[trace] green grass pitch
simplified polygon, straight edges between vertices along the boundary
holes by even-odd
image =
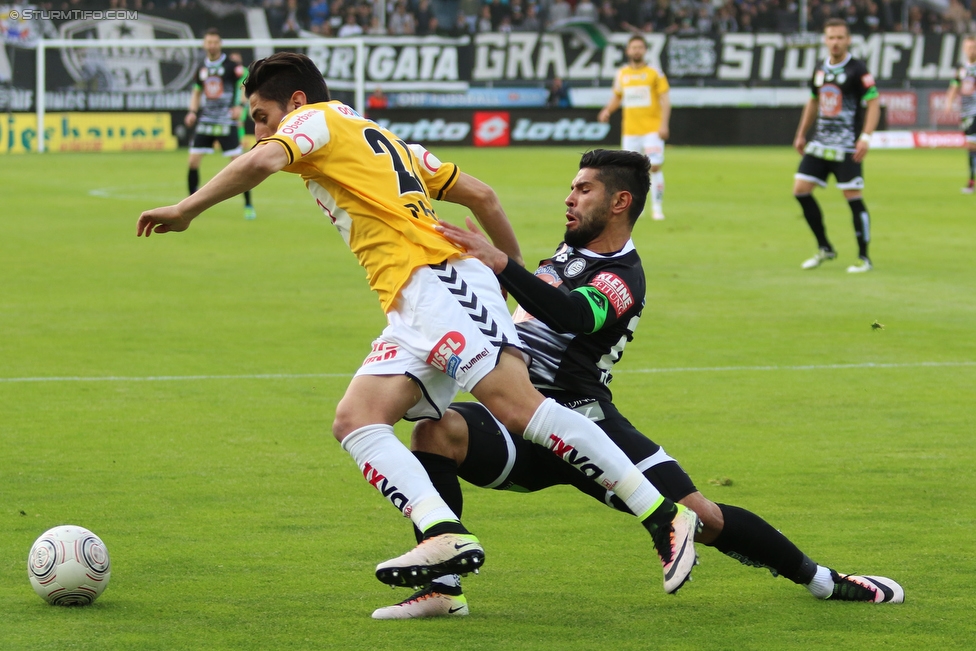
[[[811,558],[842,571],[888,575],[904,583],[908,602],[897,606],[818,602],[799,587],[700,546],[701,564],[678,596],[665,595],[649,539],[633,521],[565,488],[528,496],[468,489],[464,521],[487,545],[486,569],[464,583],[473,614],[461,620],[374,622],[370,611],[409,594],[377,583],[373,566],[414,544],[408,524],[364,480],[329,432],[334,407],[385,321],[362,270],[296,178],[278,174],[254,192],[258,220],[246,223],[237,198],[213,209],[183,234],[135,238],[139,211],[180,200],[185,190],[185,153],[0,157],[0,650],[56,649],[570,649],[970,649],[974,646],[976,483],[973,413],[976,402],[976,199],[959,194],[966,170],[962,151],[871,152],[866,164],[866,203],[872,215],[874,272],[854,277],[844,271],[857,257],[849,210],[835,187],[818,193],[839,259],[811,272],[798,267],[816,248],[790,191],[798,156],[787,148],[672,148],[668,151],[666,222],[640,221],[634,234],[648,273],[649,303],[612,386],[622,411],[677,458],[711,499],[752,509],[792,538]],[[506,206],[530,263],[550,253],[564,230],[563,205],[580,151],[446,149],[435,152],[493,185]],[[92,608],[50,608],[32,592],[26,576],[26,553],[40,532],[65,522],[86,526],[104,538],[113,560],[112,583]],[[456,221],[466,214],[455,206],[437,206],[442,217]],[[209,156],[201,174],[208,179],[221,162]]]

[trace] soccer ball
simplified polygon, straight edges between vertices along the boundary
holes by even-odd
[[[91,531],[78,526],[65,525],[53,528],[42,534],[32,546],[28,560],[28,576],[32,586],[39,596],[52,605],[89,605],[103,592],[109,581],[111,574],[110,558],[103,541]]]

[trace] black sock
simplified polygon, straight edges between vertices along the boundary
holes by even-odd
[[[870,241],[870,218],[867,210],[861,198],[848,200],[852,213],[855,234],[857,239],[859,250],[859,257],[868,260],[868,245]]]
[[[976,151],[970,150],[968,154],[970,178],[970,182],[973,182],[976,177]]]
[[[722,504],[718,504],[724,519],[724,528],[711,546],[746,565],[767,568],[775,575],[781,575],[797,584],[806,585],[812,580],[818,565],[811,560],[788,539],[756,514],[741,508]]]
[[[189,169],[188,174],[188,184],[189,194],[195,193],[198,188],[199,184],[199,169]]]
[[[832,251],[832,247],[827,239],[821,210],[817,202],[811,194],[796,195],[796,199],[800,204],[802,208],[804,216],[808,224],[816,238],[820,248]]]
[[[243,192],[245,205],[249,207],[252,206],[251,199],[251,192],[250,190]]]
[[[434,487],[454,513],[460,518],[463,510],[463,496],[457,474],[457,464],[453,459],[432,453],[413,451],[414,455],[421,463],[429,476]],[[414,531],[418,542],[431,537],[445,533],[470,533],[464,527],[456,523],[438,523],[423,533],[414,526]]]

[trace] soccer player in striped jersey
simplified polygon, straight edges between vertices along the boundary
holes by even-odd
[[[976,189],[976,35],[969,34],[965,37],[963,43],[963,52],[965,60],[957,70],[955,79],[951,80],[946,99],[946,112],[950,111],[957,94],[960,98],[961,104],[960,117],[967,144],[967,154],[969,169],[969,179],[967,185],[961,190],[965,194],[973,194]]]
[[[371,287],[377,294],[389,321],[337,406],[332,431],[370,483],[423,533],[423,540],[411,552],[377,565],[376,578],[391,585],[418,586],[438,576],[476,570],[484,560],[484,549],[437,493],[422,466],[394,434],[393,425],[401,419],[441,418],[460,388],[473,394],[510,430],[549,449],[569,464],[584,470],[593,481],[617,494],[647,529],[664,574],[664,591],[675,592],[689,577],[696,560],[693,539],[700,523],[693,511],[663,496],[593,422],[539,393],[530,382],[517,333],[493,272],[440,233],[431,198],[448,198],[457,187],[461,171],[430,156],[418,156],[401,139],[340,102],[332,101],[320,72],[307,56],[281,52],[253,63],[245,89],[259,144],[226,167],[200,190],[176,205],[145,211],[137,222],[137,235],[183,231],[207,208],[253,187],[280,169],[301,176],[314,200],[364,267]],[[504,250],[517,257],[517,244],[505,214],[499,210],[485,223],[492,238]]]
[[[829,52],[828,58],[817,65],[810,83],[812,96],[804,108],[794,141],[794,148],[803,156],[795,177],[793,191],[819,247],[815,255],[802,263],[801,269],[815,269],[824,262],[836,258],[836,252],[827,237],[820,207],[812,193],[815,186],[826,187],[829,176],[833,175],[851,210],[858,249],[859,262],[846,268],[848,273],[864,273],[874,268],[867,252],[871,233],[869,213],[863,201],[862,163],[869,150],[871,135],[877,126],[880,114],[879,94],[873,78],[863,61],[854,58],[849,54],[850,38],[849,26],[842,18],[825,21],[824,40]],[[813,140],[807,142],[806,133],[816,124]]]
[[[645,303],[645,279],[641,261],[630,234],[647,191],[647,159],[633,152],[597,150],[584,154],[566,203],[568,223],[563,241],[552,256],[541,261],[533,275],[478,234],[447,226],[448,234],[495,270],[503,286],[519,301],[515,324],[532,360],[529,367],[531,381],[544,394],[595,421],[664,494],[698,512],[705,527],[695,539],[749,566],[765,568],[807,588],[816,598],[846,601],[901,603],[905,593],[895,581],[883,577],[840,574],[811,560],[791,541],[756,514],[739,507],[713,503],[699,492],[690,477],[664,449],[638,431],[614,406],[609,385],[614,368],[634,334]],[[464,500],[458,476],[479,487],[529,493],[556,485],[571,485],[619,511],[630,512],[611,492],[599,488],[576,470],[561,463],[545,448],[510,435],[480,403],[454,403],[441,421],[425,421],[416,425],[411,446],[438,490],[459,515]],[[458,576],[443,576],[403,601],[374,611],[376,620],[468,615],[469,607]]]

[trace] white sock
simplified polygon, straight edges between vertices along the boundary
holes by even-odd
[[[608,490],[613,490],[642,521],[664,501],[663,497],[623,453],[598,426],[584,416],[560,405],[551,399],[546,399],[531,418],[524,435],[526,439],[544,446]]]
[[[396,437],[392,426],[384,424],[375,424],[360,428],[351,433],[340,444],[353,457],[367,481],[371,484],[423,532],[435,524],[447,521],[460,521],[436,491],[422,465],[416,458]]]
[[[831,596],[835,585],[829,569],[818,565],[816,573],[810,583],[805,586],[810,592],[814,596],[819,599],[826,599]]]
[[[654,213],[663,213],[664,177],[663,171],[651,172],[650,179],[651,189],[652,209]]]

